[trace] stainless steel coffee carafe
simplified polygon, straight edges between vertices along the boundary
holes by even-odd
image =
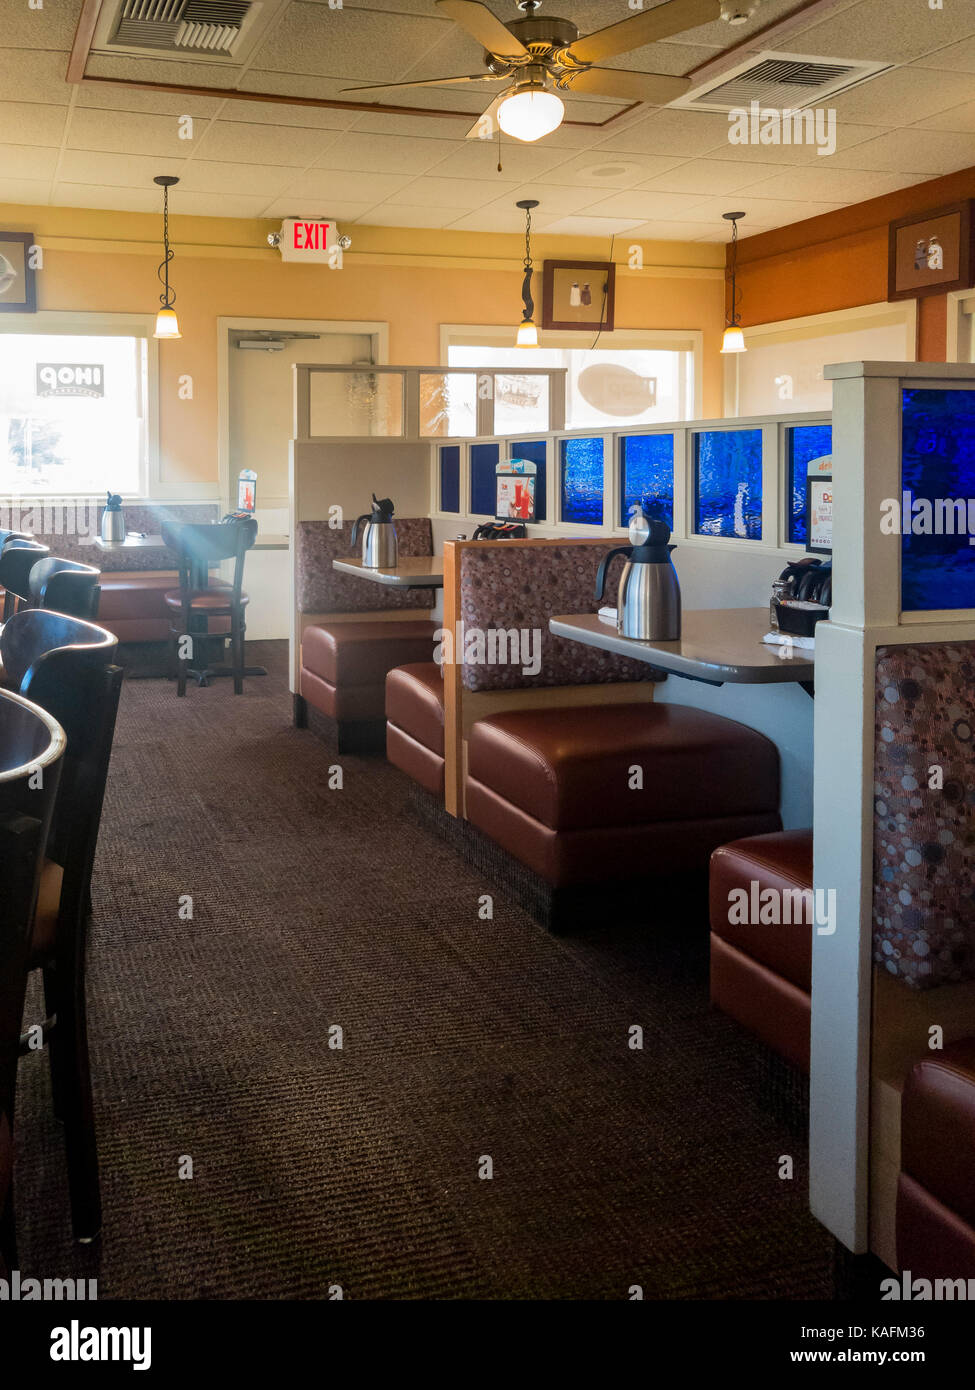
[[[108,542],[120,542],[126,539],[126,525],[121,506],[121,495],[112,494],[109,490],[107,497],[107,503],[103,511],[101,521],[101,540]]]
[[[398,548],[395,528],[392,522],[395,504],[389,499],[377,499],[373,492],[371,514],[363,514],[356,519],[353,527],[351,540],[354,547],[357,543],[360,525],[365,522],[362,532],[362,565],[371,568],[395,568],[398,563]]]
[[[663,520],[649,518],[639,505],[632,510],[629,528],[630,546],[615,548],[602,558],[597,574],[595,598],[600,601],[604,594],[606,574],[611,560],[619,554],[628,557],[620,578],[617,603],[617,631],[621,636],[650,641],[678,640],[681,627],[681,601],[679,584],[670,556],[675,547],[669,543],[670,529]]]

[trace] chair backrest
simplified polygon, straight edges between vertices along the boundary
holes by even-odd
[[[15,599],[27,600],[29,591],[29,576],[34,563],[49,554],[49,547],[31,540],[12,539],[0,552],[0,586],[4,591],[4,620],[12,614]]]
[[[332,560],[353,558],[362,551],[352,548],[351,537],[353,522],[347,520],[338,528],[325,519],[298,522],[295,532],[296,564],[296,592],[299,611],[303,614],[353,613],[385,610],[432,608],[437,600],[433,590],[411,590],[367,582],[333,568]],[[433,554],[432,522],[429,517],[398,517],[394,517],[399,557],[419,557]]]
[[[100,594],[100,571],[93,567],[58,557],[49,556],[36,562],[30,570],[28,607],[50,609],[66,615],[92,621],[97,618]]]
[[[85,621],[46,609],[23,609],[7,621],[0,632],[0,656],[9,684],[60,719],[60,715],[42,695],[50,688],[56,698],[57,683],[62,670],[71,670],[81,659],[103,667],[112,661],[118,640],[111,632]]]
[[[29,541],[34,538],[28,533],[15,530],[0,528],[0,552],[11,542],[18,540],[25,540]]]
[[[0,690],[0,909],[0,1214],[5,1210],[6,1189],[10,1179],[10,1140],[20,1035],[27,975],[29,943],[40,870],[43,861],[66,743],[65,735],[51,715],[15,694]],[[9,1246],[9,1232],[0,1227],[0,1240]],[[13,1249],[2,1248],[0,1255],[9,1263]]]
[[[162,534],[165,542],[177,555],[181,589],[193,588],[192,573],[204,574],[211,563],[233,559],[235,563],[233,585],[233,597],[238,600],[241,596],[245,553],[255,544],[258,528],[255,518],[230,518],[217,524],[204,524],[171,522],[163,523]]]

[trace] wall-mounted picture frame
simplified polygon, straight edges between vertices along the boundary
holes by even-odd
[[[35,272],[30,263],[30,248],[36,244],[34,234],[0,231],[0,312],[36,313]]]
[[[613,262],[587,262],[548,260],[543,262],[542,329],[547,330],[590,332],[613,331],[615,314],[615,288],[616,268]]]
[[[889,224],[888,301],[923,297],[971,287],[975,279],[975,247],[972,212],[973,200],[969,199],[924,213],[899,219]]]
[[[833,516],[832,475],[816,475],[807,479],[806,488],[806,514],[807,536],[806,551],[810,553],[823,554],[832,554]]]

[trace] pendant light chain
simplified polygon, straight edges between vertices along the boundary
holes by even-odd
[[[157,276],[164,287],[164,291],[160,298],[160,303],[164,309],[171,309],[175,301],[175,292],[170,289],[168,278],[168,268],[170,263],[174,258],[174,253],[169,242],[168,203],[169,186],[164,186],[164,258],[157,271]]]
[[[732,284],[731,307],[731,326],[738,326],[738,295],[736,278],[737,264],[738,226],[734,219],[732,237]]]
[[[523,264],[525,272],[522,294],[524,305],[524,314],[526,321],[534,318],[534,303],[531,293],[531,282],[533,274],[533,263],[531,253],[530,235],[531,231],[531,207],[526,207],[525,257]]]

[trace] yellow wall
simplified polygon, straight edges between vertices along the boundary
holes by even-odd
[[[340,270],[282,263],[279,253],[265,245],[270,222],[171,217],[171,237],[177,256],[171,268],[182,334],[180,342],[160,343],[160,474],[166,484],[217,482],[217,317],[388,321],[390,363],[438,363],[440,323],[513,324],[520,310],[522,237],[351,226],[353,245]],[[161,218],[138,214],[0,205],[0,226],[33,233],[44,252],[43,270],[38,273],[38,310],[154,313],[158,301]],[[704,415],[720,415],[722,394],[719,343],[723,322],[723,246],[705,244],[643,243],[644,270],[631,272],[626,265],[628,238],[618,238],[616,327],[628,329],[695,329],[704,331]],[[532,242],[537,266],[545,258],[606,259],[605,242],[538,236]],[[187,372],[193,376],[194,400],[179,400],[177,379]],[[540,317],[540,273],[535,282]]]

